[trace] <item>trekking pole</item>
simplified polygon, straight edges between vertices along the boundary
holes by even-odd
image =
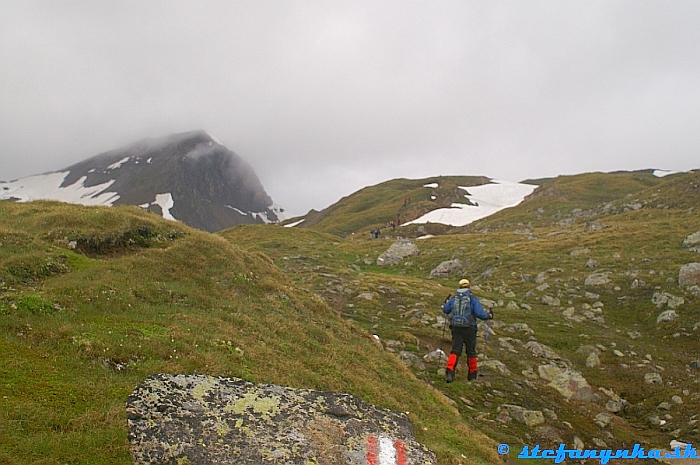
[[[486,350],[487,344],[489,337],[490,332],[491,322],[493,318],[493,313],[491,313],[492,317],[488,320],[487,325],[487,327],[485,335],[484,351],[484,355],[486,358]]]
[[[445,356],[447,357],[445,351],[443,350],[444,340],[445,330],[447,325],[448,315],[443,312],[444,316],[443,326],[441,339],[440,340],[440,349]],[[445,304],[451,298],[451,294],[448,294],[447,298],[445,300]],[[439,357],[438,358],[438,363],[440,363],[441,361]],[[440,369],[439,364],[438,365],[438,370]]]

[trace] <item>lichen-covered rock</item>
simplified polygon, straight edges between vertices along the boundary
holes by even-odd
[[[414,440],[412,425],[405,414],[374,407],[349,394],[296,389],[272,385],[257,385],[237,378],[222,378],[198,375],[152,375],[137,387],[126,402],[131,453],[134,464],[237,464],[241,463],[359,465],[376,462],[382,453],[402,459],[405,464],[437,464],[435,454]]]
[[[391,245],[388,249],[377,258],[377,264],[381,266],[384,265],[394,265],[400,263],[403,258],[419,254],[419,248],[412,241],[405,239],[399,239]]]

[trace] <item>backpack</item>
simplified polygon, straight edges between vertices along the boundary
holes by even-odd
[[[473,314],[471,310],[471,296],[469,292],[465,292],[463,293],[457,292],[454,298],[453,308],[452,312],[451,325],[455,327],[461,327],[474,326],[476,322]]]

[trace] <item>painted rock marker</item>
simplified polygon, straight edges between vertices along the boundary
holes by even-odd
[[[371,434],[367,439],[367,452],[366,457],[367,465],[407,465],[406,458],[405,446],[403,442],[399,440],[394,440],[384,436],[378,438]]]

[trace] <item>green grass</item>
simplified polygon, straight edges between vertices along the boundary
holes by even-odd
[[[124,406],[127,396],[141,380],[153,373],[200,373],[240,377],[256,382],[352,393],[378,406],[410,412],[420,440],[437,452],[443,464],[467,450],[473,452],[473,463],[495,460],[494,448],[486,437],[470,430],[466,420],[458,418],[443,396],[431,390],[391,355],[378,348],[366,330],[345,320],[314,293],[298,286],[263,254],[244,250],[218,236],[200,232],[131,208],[90,208],[52,203],[17,204],[2,202],[0,208],[5,237],[12,235],[14,251],[3,245],[0,266],[3,283],[0,298],[0,393],[0,462],[23,464],[130,463]],[[61,256],[66,267],[58,272],[17,274],[5,265],[18,257],[40,264]],[[339,264],[349,260],[348,255],[338,254]]]

